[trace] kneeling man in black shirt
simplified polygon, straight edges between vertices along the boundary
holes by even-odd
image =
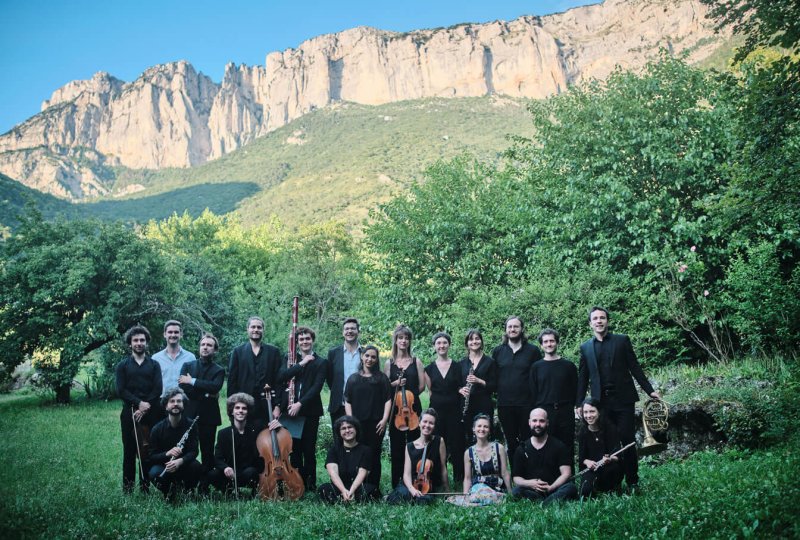
[[[548,418],[545,409],[537,408],[532,410],[529,416],[529,425],[532,437],[516,448],[513,460],[513,480],[515,487],[512,492],[515,497],[539,501],[546,505],[556,501],[573,499],[577,498],[577,491],[573,482],[569,481],[572,469],[571,452],[563,443],[548,435]]]

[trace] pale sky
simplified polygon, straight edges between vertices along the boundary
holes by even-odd
[[[216,82],[220,82],[226,63],[263,65],[269,52],[298,46],[302,42],[319,34],[332,33],[358,26],[367,26],[401,32],[424,28],[445,27],[460,23],[513,19],[523,15],[544,15],[591,3],[598,0],[405,0],[399,3],[361,0],[322,1],[226,0],[0,0],[0,72],[4,81],[0,85],[0,133],[5,133],[15,125],[40,111],[41,102],[50,97],[53,91],[72,80],[89,78],[98,71],[104,71],[124,81],[133,81],[149,66],[184,59]]]

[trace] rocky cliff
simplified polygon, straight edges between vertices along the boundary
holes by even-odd
[[[43,104],[41,112],[0,137],[0,171],[32,187],[63,197],[76,199],[107,193],[102,171],[107,164],[137,168],[189,167],[226,154],[314,109],[339,101],[376,104],[435,96],[459,97],[492,94],[539,98],[563,91],[570,85],[589,78],[605,78],[617,65],[636,70],[663,48],[674,54],[687,53],[690,61],[699,61],[709,55],[723,37],[715,36],[704,7],[696,0],[607,0],[602,4],[576,8],[561,14],[479,24],[464,24],[444,29],[422,30],[401,34],[362,27],[309,39],[297,48],[268,54],[264,66],[227,65],[221,85],[215,83],[184,61],[152,67],[131,83],[125,83],[101,72],[88,81],[74,81],[55,91]]]

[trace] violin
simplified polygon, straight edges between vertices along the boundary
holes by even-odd
[[[426,443],[420,460],[417,465],[416,471],[416,475],[412,483],[413,487],[422,493],[423,495],[429,493],[431,489],[431,473],[433,465],[433,461],[427,458],[427,452],[429,443]]]
[[[271,430],[267,428],[259,433],[256,443],[258,451],[264,462],[264,470],[259,477],[258,492],[261,500],[296,500],[303,496],[305,489],[303,480],[298,470],[291,466],[289,456],[292,450],[292,438],[288,430],[284,429]],[[271,394],[267,391],[267,402],[269,422],[273,421]]]
[[[416,430],[419,425],[419,417],[413,408],[415,399],[413,392],[405,389],[405,385],[398,386],[398,391],[396,392],[393,406],[397,407],[394,419],[394,424],[397,430],[402,431]],[[399,380],[404,378],[404,369],[400,375]]]

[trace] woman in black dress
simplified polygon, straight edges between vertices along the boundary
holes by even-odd
[[[376,486],[366,481],[371,461],[371,452],[369,448],[357,441],[360,428],[358,420],[351,416],[343,416],[336,421],[333,427],[334,439],[334,445],[329,449],[326,461],[326,468],[330,476],[331,482],[323,484],[319,487],[318,493],[323,501],[328,503],[376,500],[380,495]]]
[[[400,397],[398,390],[403,388],[413,394],[413,410],[419,418],[421,411],[420,394],[424,389],[424,370],[421,361],[411,355],[412,332],[407,326],[399,325],[393,333],[392,358],[385,363],[384,372],[388,377],[392,386],[392,401]],[[389,427],[392,487],[396,487],[400,482],[402,478],[405,445],[421,436],[419,428],[402,430],[395,427],[394,418],[390,416]],[[398,407],[394,406],[394,412],[396,416]]]
[[[440,332],[433,336],[433,345],[437,356],[434,362],[425,367],[425,383],[430,393],[430,407],[436,410],[438,414],[435,433],[445,441],[448,457],[453,467],[453,477],[455,482],[460,482],[463,478],[463,457],[465,437],[463,419],[461,407],[462,399],[459,391],[462,385],[460,366],[451,360],[448,353],[451,343],[451,337],[446,332]]]
[[[359,440],[371,449],[372,458],[368,482],[379,488],[381,476],[381,459],[382,443],[389,418],[391,401],[391,388],[388,378],[379,370],[379,353],[377,347],[369,345],[363,348],[361,354],[361,364],[358,372],[350,376],[346,384],[345,399],[345,414],[355,417],[361,423],[361,434]]]
[[[435,410],[429,408],[422,413],[420,421],[420,430],[421,434],[419,438],[407,444],[404,450],[404,465],[402,482],[387,498],[387,502],[391,504],[407,503],[424,504],[430,504],[435,500],[433,496],[424,494],[414,485],[417,477],[418,466],[424,454],[426,461],[430,460],[432,464],[428,477],[430,485],[430,493],[449,491],[449,484],[446,469],[446,450],[444,441],[438,436],[434,435],[435,426],[437,421],[437,414]]]
[[[618,430],[612,423],[606,420],[601,410],[599,401],[588,397],[584,402],[582,408],[583,425],[578,436],[578,454],[579,470],[587,470],[582,474],[580,492],[581,497],[590,497],[596,493],[616,491],[620,488],[624,472],[619,456],[609,457],[622,447]]]
[[[459,392],[465,400],[468,399],[468,406],[464,418],[464,424],[468,426],[476,415],[483,414],[489,417],[490,426],[494,426],[494,404],[493,395],[496,389],[497,381],[497,368],[494,359],[484,353],[484,344],[481,332],[476,329],[472,329],[467,332],[465,339],[465,346],[467,350],[467,356],[459,362],[462,379],[462,387]],[[472,441],[472,434],[465,430],[469,445]]]

